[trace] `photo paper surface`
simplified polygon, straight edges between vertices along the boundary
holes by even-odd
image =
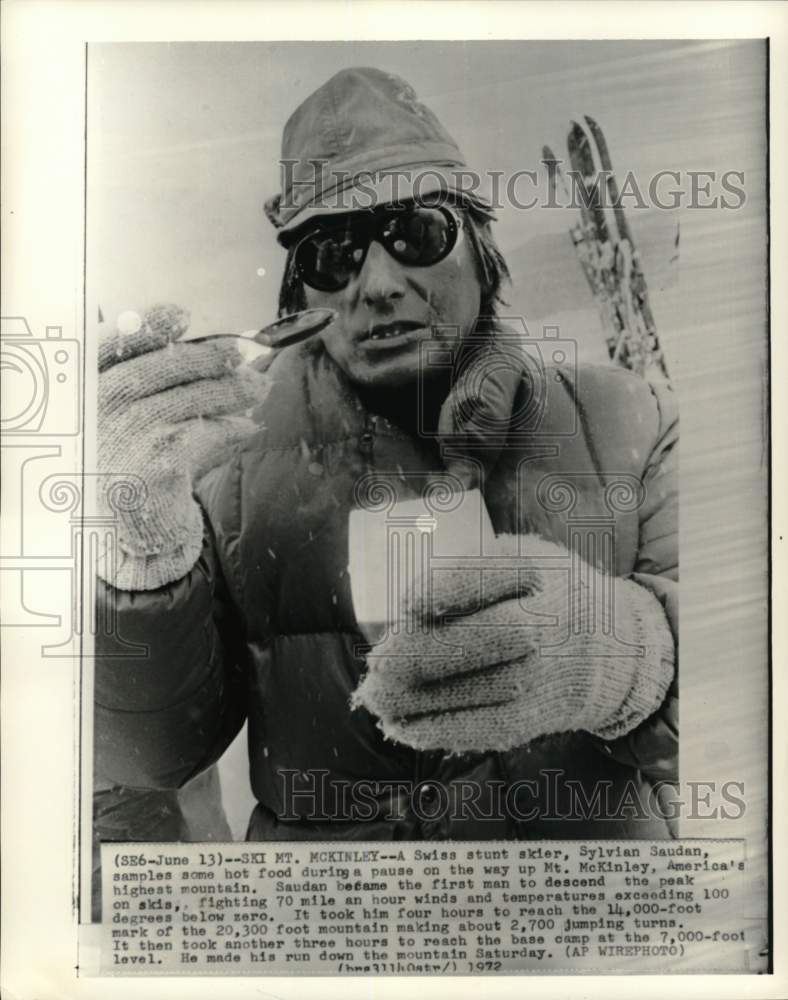
[[[3,315],[3,465],[21,513],[4,524],[4,624],[33,643],[43,669],[71,670],[76,763],[72,864],[79,988],[139,989],[229,976],[240,991],[262,976],[278,991],[339,987],[348,976],[387,990],[405,975],[460,989],[598,976],[762,976],[773,972],[770,839],[769,44],[767,38],[460,39],[87,40],[84,55],[82,303],[70,324],[53,325],[18,300]],[[278,343],[266,331],[274,320],[293,316],[294,337]]]

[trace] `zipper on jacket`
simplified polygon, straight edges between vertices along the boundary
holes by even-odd
[[[359,449],[366,462],[370,462],[373,456],[376,431],[376,416],[368,412],[365,415],[365,422],[364,429],[359,439],[358,444]]]

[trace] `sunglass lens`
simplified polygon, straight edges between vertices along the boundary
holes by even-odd
[[[297,256],[297,264],[306,283],[319,290],[334,291],[343,288],[359,265],[364,251],[354,243],[347,231],[330,233],[316,233],[300,245]]]
[[[419,208],[393,215],[385,225],[382,234],[384,243],[397,259],[404,263],[416,266],[427,266],[440,260],[449,253],[453,245],[454,228],[450,223],[452,218],[437,209],[425,208]]]

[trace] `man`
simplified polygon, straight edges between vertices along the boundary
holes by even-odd
[[[102,639],[96,673],[96,758],[99,777],[119,786],[177,788],[214,762],[248,719],[251,786],[258,801],[247,834],[256,840],[666,836],[654,789],[677,780],[677,635],[676,416],[671,394],[621,370],[545,370],[518,349],[518,334],[495,318],[507,269],[492,237],[490,208],[457,180],[468,169],[453,139],[403,80],[375,69],[352,69],[338,73],[299,107],[284,128],[283,191],[266,206],[287,254],[279,311],[328,306],[337,317],[317,338],[277,354],[264,377],[240,365],[234,346],[178,343],[188,324],[182,311],[160,307],[100,344],[102,471],[128,475],[139,496],[110,504],[118,517],[118,561],[104,566],[102,599],[117,611],[117,636]],[[436,574],[422,599],[411,599],[407,611],[421,625],[365,656],[348,580],[348,519],[359,501],[359,484],[376,478],[395,487],[398,499],[423,496],[437,480],[480,490],[497,537],[473,567]],[[148,645],[144,662],[121,657],[117,638]],[[434,341],[453,363],[426,364],[424,346]],[[556,501],[556,488],[573,491],[570,505]]]

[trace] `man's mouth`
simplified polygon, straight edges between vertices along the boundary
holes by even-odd
[[[386,324],[377,324],[371,327],[363,339],[366,341],[371,341],[388,340],[401,337],[416,330],[424,329],[426,324],[414,321],[399,321]]]

